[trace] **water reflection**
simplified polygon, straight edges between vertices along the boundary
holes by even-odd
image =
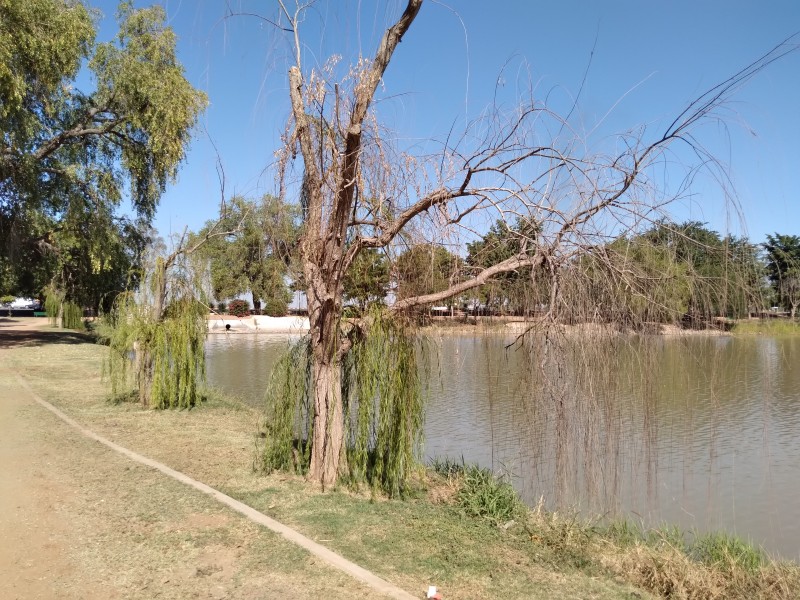
[[[536,340],[526,348],[506,348],[511,340],[498,336],[446,336],[431,340],[426,354],[430,375],[430,395],[425,434],[425,457],[447,456],[509,472],[528,503],[543,497],[550,506],[569,504],[591,513],[625,513],[651,524],[669,522],[700,530],[720,528],[742,535],[785,557],[800,558],[800,371],[800,339],[713,337],[584,339],[548,345]],[[287,345],[287,336],[241,335],[208,338],[208,380],[252,402],[260,404],[270,367]]]

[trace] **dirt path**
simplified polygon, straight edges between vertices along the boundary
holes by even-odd
[[[59,432],[47,433],[47,429],[59,429],[60,425],[32,405],[26,392],[5,376],[0,383],[0,462],[3,466],[0,483],[0,597],[12,599],[55,598],[115,598],[113,591],[82,573],[73,559],[72,544],[81,537],[81,532],[74,529],[75,521],[69,518],[77,487],[63,463],[64,455],[55,444]]]
[[[30,392],[20,385],[7,360],[16,347],[59,343],[74,344],[74,334],[57,337],[50,331],[39,331],[44,323],[0,321],[0,597],[5,600],[125,598],[195,598],[251,600],[263,598],[342,598],[377,597],[373,591],[272,533],[227,510],[212,499],[87,439],[34,401]]]

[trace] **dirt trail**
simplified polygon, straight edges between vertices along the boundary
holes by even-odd
[[[73,558],[72,545],[82,537],[81,532],[75,529],[76,521],[71,518],[72,500],[79,489],[63,462],[66,457],[57,443],[62,425],[32,403],[27,392],[17,385],[5,371],[0,380],[0,480],[0,597],[8,599],[61,598],[115,598],[113,591],[95,581],[91,574],[82,573]]]

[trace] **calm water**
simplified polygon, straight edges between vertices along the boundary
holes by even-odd
[[[627,514],[648,524],[667,522],[698,530],[723,529],[743,536],[786,558],[800,558],[800,339],[706,337],[587,341],[555,347],[505,348],[510,339],[488,336],[448,336],[429,341],[430,399],[427,413],[425,457],[449,457],[477,463],[511,474],[515,485],[530,504],[542,497],[549,506],[573,505],[590,514]],[[270,369],[288,343],[286,336],[238,335],[208,337],[208,381],[254,404],[260,404]]]

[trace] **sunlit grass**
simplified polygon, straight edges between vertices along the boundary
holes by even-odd
[[[783,319],[762,319],[756,320],[741,321],[735,324],[732,330],[733,334],[748,335],[762,335],[769,336],[796,335],[800,334],[800,322],[795,320]]]

